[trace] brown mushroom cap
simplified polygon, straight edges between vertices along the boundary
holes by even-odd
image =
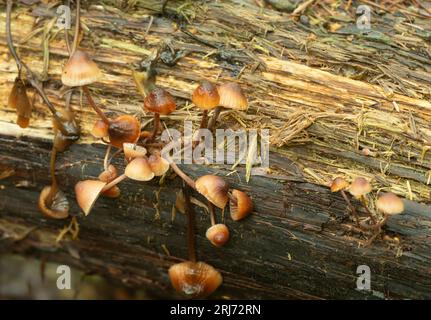
[[[85,180],[83,181],[79,181],[75,186],[75,191],[77,202],[80,208],[81,208],[85,215],[88,215],[103,189],[106,183],[101,181],[95,180]]]
[[[223,246],[229,239],[230,235],[229,230],[225,224],[216,224],[207,229],[206,234],[207,239],[214,245],[218,247]]]
[[[144,106],[146,110],[152,112],[164,115],[168,115],[176,110],[176,104],[174,99],[170,93],[165,90],[161,88],[156,88],[148,94],[144,100]]]
[[[147,152],[146,148],[133,143],[123,143],[123,149],[125,157],[127,161],[130,161],[136,158],[141,157],[146,157],[144,156],[148,153]]]
[[[129,115],[121,115],[112,120],[109,125],[108,132],[110,143],[114,146],[118,148],[122,148],[124,143],[135,143],[139,139],[140,133],[140,123],[136,117]]]
[[[17,117],[17,124],[22,128],[27,128],[29,124],[30,116],[31,118],[32,106],[28,98],[26,88],[24,83],[21,79],[17,77],[15,81],[10,94],[8,98],[8,106],[11,108],[16,109]]]
[[[159,155],[155,154],[153,154],[149,157],[148,161],[150,165],[152,171],[154,172],[155,176],[161,176],[163,175],[169,170],[170,166],[168,161]]]
[[[245,110],[248,108],[248,104],[247,99],[242,90],[240,86],[236,83],[232,82],[227,83],[223,84],[218,87],[218,92],[220,96],[220,106],[231,109],[240,110]]]
[[[41,213],[47,217],[55,219],[66,219],[69,215],[69,203],[64,193],[60,189],[54,197],[51,206],[48,207],[46,201],[49,194],[51,190],[51,186],[47,186],[42,189],[39,198],[38,203],[38,207]]]
[[[103,138],[108,136],[108,131],[109,125],[103,121],[101,120],[97,120],[94,125],[91,132],[92,135],[97,138]]]
[[[379,196],[377,200],[376,201],[376,206],[379,210],[385,214],[390,215],[396,215],[402,213],[404,210],[404,204],[401,198],[392,193],[384,193],[383,195]]]
[[[210,265],[203,262],[195,262],[187,261],[171,266],[168,273],[172,284],[176,291],[190,298],[201,298],[206,297],[214,292],[221,284],[223,280],[220,273]]]
[[[102,191],[102,196],[108,197],[111,198],[118,198],[121,194],[121,189],[117,186],[115,185],[109,189],[103,192]]]
[[[154,178],[154,173],[151,168],[150,164],[148,163],[147,159],[142,157],[143,158],[136,158],[131,161],[126,167],[125,171],[125,175],[129,178],[133,180],[142,181],[148,181]]]
[[[196,180],[195,186],[197,191],[204,196],[211,202],[218,207],[222,209],[225,207],[228,201],[228,196],[229,184],[222,178],[218,176],[212,175],[204,175]]]
[[[337,192],[341,190],[347,189],[349,186],[349,184],[344,178],[338,177],[334,179],[331,184],[330,187],[331,192]]]
[[[368,180],[362,177],[357,177],[352,183],[349,188],[349,193],[353,195],[354,197],[359,198],[371,192],[372,191],[372,187]]]
[[[109,165],[107,170],[103,171],[98,177],[100,181],[108,183],[115,179],[118,175],[117,169],[113,165]],[[120,196],[121,192],[120,188],[116,185],[111,188],[107,190],[102,192],[102,195],[108,197],[112,198],[116,198]]]
[[[192,102],[198,107],[203,110],[210,110],[215,108],[219,106],[220,98],[217,87],[210,82],[205,80],[195,89],[192,95]]]
[[[238,221],[248,216],[253,210],[253,203],[249,196],[244,192],[236,189],[235,188],[232,192],[232,199],[230,199],[230,213],[232,220],[237,221]]]
[[[87,85],[93,83],[97,81],[102,77],[102,73],[95,63],[89,56],[86,52],[80,50],[76,50],[70,58],[64,67],[61,79],[63,84],[70,87]]]

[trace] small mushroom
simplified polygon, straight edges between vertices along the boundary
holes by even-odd
[[[135,158],[144,157],[146,156],[147,152],[146,148],[133,143],[123,143],[123,149],[126,160],[129,162]]]
[[[204,175],[196,180],[195,184],[196,190],[216,206],[222,209],[225,207],[228,201],[228,196],[229,184],[222,178],[218,176],[212,175]]]
[[[164,158],[157,154],[153,154],[149,157],[148,161],[150,165],[151,169],[154,173],[155,176],[162,176],[168,171],[170,166],[168,161],[164,159]]]
[[[75,193],[77,202],[79,206],[87,217],[88,213],[89,214],[96,201],[100,195],[104,190],[104,188],[107,184],[104,182],[96,180],[86,180],[80,181],[75,185]]]
[[[340,192],[348,207],[355,218],[356,226],[360,227],[359,217],[355,208],[352,204],[347,195],[345,191],[345,190],[349,188],[349,184],[345,179],[341,177],[338,177],[334,179],[330,185],[330,188],[331,192]]]
[[[214,292],[222,283],[223,279],[220,273],[210,265],[203,262],[195,262],[188,261],[180,263],[171,266],[168,273],[172,284],[176,291],[190,298],[203,298],[208,296]]]
[[[230,235],[229,230],[225,224],[220,224],[222,223],[217,224],[216,222],[214,206],[211,202],[208,202],[208,210],[210,215],[211,227],[208,228],[206,232],[206,236],[209,241],[215,246],[220,247],[224,245],[229,239]]]
[[[17,77],[15,81],[8,99],[8,106],[11,108],[16,109],[17,117],[17,124],[22,128],[26,128],[28,127],[32,111],[32,106],[28,98],[26,89],[25,84],[21,78]]]
[[[168,115],[176,110],[176,104],[174,99],[170,93],[165,90],[161,88],[156,88],[148,94],[144,100],[144,106],[145,110],[149,111],[154,113],[154,125],[153,132],[149,140],[153,139],[156,135],[159,129],[160,123],[160,115]]]
[[[101,173],[98,177],[100,181],[108,183],[114,180],[118,175],[117,169],[113,165],[109,165],[107,169]],[[116,185],[111,188],[102,192],[102,195],[111,198],[116,198],[120,196],[121,192],[120,188]]]
[[[383,214],[388,215],[394,215],[401,214],[404,210],[404,203],[399,197],[392,193],[384,193],[383,195],[379,196],[375,203],[378,210],[379,209]]]
[[[247,110],[248,106],[248,102],[246,97],[241,88],[237,83],[232,82],[228,82],[223,84],[218,87],[218,92],[220,97],[220,101],[219,105],[215,110],[214,114],[208,126],[208,128],[212,131],[216,123],[218,117],[221,111],[222,107],[229,109],[238,110]]]
[[[236,189],[234,189],[230,197],[230,213],[232,220],[237,221],[241,220],[248,216],[253,210],[253,203],[249,196],[244,192]]]
[[[357,177],[352,183],[349,188],[348,190],[350,194],[354,196],[355,198],[360,199],[372,191],[372,187],[368,180],[362,177]]]
[[[97,120],[94,125],[91,131],[91,134],[96,138],[103,138],[108,137],[108,134],[109,124],[108,124],[101,120]]]
[[[61,190],[57,190],[57,191],[52,199],[50,206],[47,202],[50,195],[52,186],[47,186],[42,189],[39,198],[38,203],[38,207],[41,213],[45,215],[46,217],[56,219],[66,219],[69,215],[69,203],[65,195]]]
[[[102,76],[102,74],[96,63],[93,61],[87,53],[81,50],[76,50],[70,58],[63,69],[61,79],[63,84],[67,86],[74,87],[85,86],[93,83],[99,80]]]
[[[217,89],[215,85],[210,82],[205,80],[195,89],[192,95],[192,102],[199,108],[203,111],[202,119],[201,121],[200,128],[206,128],[207,126],[208,110],[212,110],[218,106],[220,101],[220,97]]]
[[[120,115],[114,119],[109,122],[108,133],[110,144],[116,147],[121,149],[124,143],[136,143],[140,136],[140,123],[136,117],[129,115]]]

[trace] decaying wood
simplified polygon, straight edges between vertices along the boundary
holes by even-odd
[[[373,32],[366,34],[358,33],[351,17],[332,15],[327,22],[342,24],[335,32],[293,21],[287,14],[257,7],[254,2],[237,0],[192,4],[186,1],[169,1],[166,18],[159,15],[160,1],[138,1],[130,8],[118,6],[116,1],[90,2],[83,7],[82,17],[85,33],[81,46],[90,52],[105,74],[104,80],[90,86],[96,98],[107,112],[136,114],[144,120],[152,118],[142,110],[142,99],[132,81],[131,72],[164,41],[175,49],[189,51],[174,67],[158,64],[158,84],[167,89],[177,98],[179,110],[164,120],[166,126],[180,128],[184,119],[198,121],[199,114],[188,101],[197,81],[207,79],[221,82],[235,77],[247,93],[251,102],[247,113],[222,112],[221,127],[271,128],[271,172],[252,177],[247,185],[241,165],[235,174],[226,166],[184,166],[184,170],[195,177],[208,171],[227,176],[231,183],[250,193],[256,205],[254,216],[240,223],[227,222],[232,231],[232,239],[225,249],[213,249],[203,237],[210,218],[200,211],[198,222],[198,256],[220,269],[226,281],[216,297],[247,298],[360,298],[364,297],[431,298],[430,208],[431,136],[431,75],[431,21],[418,14],[413,22],[406,13],[373,15]],[[133,286],[145,286],[164,296],[172,296],[166,271],[171,264],[187,257],[185,242],[185,216],[172,213],[178,179],[143,184],[123,183],[120,200],[101,199],[89,217],[78,217],[80,225],[79,240],[54,242],[59,230],[66,222],[47,221],[37,212],[35,204],[39,191],[49,181],[47,166],[52,137],[51,122],[48,110],[37,97],[30,129],[22,130],[16,127],[14,110],[6,108],[7,96],[16,75],[14,61],[7,53],[4,25],[4,9],[0,17],[0,104],[0,214],[1,250],[40,255],[111,276]],[[327,182],[339,174],[351,179],[359,175],[370,177],[376,190],[390,190],[408,199],[406,213],[390,219],[385,231],[385,237],[364,248],[357,244],[366,239],[349,218],[341,196],[328,193]],[[72,101],[83,133],[80,141],[60,157],[57,168],[62,188],[73,202],[73,184],[85,177],[95,177],[100,173],[104,150],[88,133],[97,116],[75,92]],[[32,69],[43,74],[42,29],[55,13],[42,5],[35,5],[32,11],[25,7],[15,8],[12,28],[20,55]],[[61,68],[68,56],[62,33],[53,26],[49,33],[49,79],[44,86],[54,105],[62,109],[65,100],[59,96]],[[362,263],[371,267],[373,294],[356,291],[356,267]],[[146,33],[151,15],[155,15],[150,30]],[[368,147],[370,156],[360,152]]]

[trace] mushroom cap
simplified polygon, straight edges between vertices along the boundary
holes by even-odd
[[[176,110],[176,104],[174,99],[170,93],[165,90],[161,88],[156,88],[148,94],[144,100],[144,108],[148,111],[164,115],[168,115]]]
[[[376,206],[379,210],[385,214],[390,215],[396,215],[402,213],[404,210],[404,204],[401,198],[392,193],[385,193],[378,197],[376,201]]]
[[[153,154],[149,157],[148,161],[150,165],[152,171],[154,172],[155,176],[161,176],[163,175],[169,170],[170,166],[168,161],[159,155],[155,154]]]
[[[38,203],[38,207],[40,212],[45,216],[49,218],[58,219],[66,219],[69,215],[69,203],[64,193],[60,189],[53,198],[51,206],[49,207],[46,202],[48,196],[51,190],[51,186],[45,186],[42,190],[39,196]]]
[[[102,196],[108,197],[111,198],[118,198],[120,196],[121,192],[120,188],[119,187],[115,185],[109,189],[103,192],[102,191]]]
[[[110,143],[114,146],[121,149],[124,143],[135,143],[139,139],[140,133],[140,123],[136,117],[129,115],[121,115],[110,121],[108,132]]]
[[[98,177],[100,181],[108,183],[115,179],[118,175],[118,172],[114,165],[110,164],[107,169],[108,170],[103,171]]]
[[[352,183],[349,188],[349,193],[353,195],[354,197],[359,198],[371,192],[372,191],[372,187],[368,180],[362,177],[357,177]]]
[[[123,149],[126,160],[130,161],[136,158],[141,157],[146,157],[144,156],[148,153],[147,152],[146,148],[142,146],[138,146],[137,144],[131,143],[123,143]]]
[[[190,298],[202,298],[207,296],[214,292],[222,283],[223,279],[220,273],[210,265],[203,262],[194,262],[189,261],[185,262],[179,263],[170,267],[168,274],[172,284],[176,291]]]
[[[330,187],[331,192],[337,192],[341,190],[347,189],[349,186],[349,184],[344,178],[338,177],[334,179],[331,184]]]
[[[195,185],[198,192],[204,196],[211,202],[218,207],[222,209],[225,207],[228,201],[228,196],[229,184],[222,178],[218,176],[212,175],[204,175],[197,179]]]
[[[142,181],[148,181],[154,178],[154,174],[151,168],[151,167],[146,158],[142,157],[138,158],[135,158],[126,166],[125,171],[125,175],[129,178],[133,180]]]
[[[29,101],[25,85],[21,79],[17,77],[15,81],[9,96],[8,99],[8,106],[11,108],[16,109],[17,117],[17,124],[22,128],[28,128],[30,116],[31,118],[32,106]]]
[[[232,192],[232,198],[234,198],[230,200],[230,213],[232,220],[237,221],[238,221],[248,216],[253,210],[253,203],[249,196],[244,192],[236,189],[235,188]]]
[[[192,95],[192,102],[198,107],[203,110],[210,110],[215,108],[219,106],[220,98],[219,93],[216,86],[210,82],[205,80],[195,89]]]
[[[224,245],[229,239],[230,234],[229,230],[225,224],[216,224],[207,229],[206,234],[207,239],[215,246],[219,247]]]
[[[97,120],[94,124],[93,129],[92,127],[91,133],[94,137],[99,138],[103,138],[108,136],[108,131],[109,125],[105,123],[105,122],[101,120]]]
[[[79,206],[87,217],[88,213],[89,214],[93,206],[100,195],[106,183],[101,181],[95,180],[86,180],[80,181],[75,185],[75,193],[77,202]]]
[[[240,110],[246,110],[248,107],[248,101],[241,88],[237,83],[231,82],[223,84],[218,87],[218,91],[220,96],[220,106],[231,109]]]
[[[76,50],[72,56],[71,56],[63,69],[63,72],[61,78],[63,84],[70,87],[87,85],[93,83],[97,81],[102,77],[102,73],[95,63],[89,56],[86,52],[80,50]]]

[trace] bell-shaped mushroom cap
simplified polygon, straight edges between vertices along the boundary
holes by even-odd
[[[75,186],[75,191],[77,202],[80,208],[81,208],[85,215],[88,215],[103,189],[106,183],[101,181],[95,180],[85,180],[83,181],[79,181]]]
[[[74,54],[70,58],[64,67],[61,79],[63,84],[70,87],[87,85],[93,83],[97,81],[102,77],[102,73],[95,63],[89,56],[86,52],[80,50],[76,50]]]
[[[343,190],[349,187],[349,184],[344,178],[338,177],[334,179],[331,184],[330,187],[331,192],[337,192],[341,190]]]
[[[140,133],[140,123],[136,117],[129,115],[121,115],[112,120],[109,125],[108,132],[110,143],[114,146],[118,148],[122,148],[124,143],[135,143],[139,139]]]
[[[253,210],[253,203],[249,196],[246,193],[236,189],[235,188],[232,192],[232,199],[230,199],[230,213],[232,220],[237,221],[238,221],[248,216]]]
[[[218,176],[212,175],[204,175],[196,180],[196,190],[205,197],[211,202],[218,207],[222,209],[225,207],[228,201],[228,196],[229,184],[222,178]]]
[[[133,180],[142,181],[148,181],[154,178],[154,174],[146,158],[136,158],[130,162],[126,167],[125,171],[125,175],[129,178]]]
[[[379,210],[385,214],[390,215],[396,215],[402,213],[404,210],[404,204],[401,198],[392,193],[384,193],[383,195],[379,196],[379,197],[376,201],[376,206]]]
[[[52,203],[49,207],[46,202],[48,197],[51,190],[51,186],[47,186],[42,189],[39,198],[38,203],[38,207],[41,213],[47,217],[55,219],[66,219],[69,215],[69,203],[64,193],[60,190],[56,193],[52,200]]]
[[[229,231],[226,225],[224,224],[216,224],[207,229],[206,234],[207,239],[215,246],[219,247],[224,245],[229,239],[230,235]]]
[[[245,110],[248,108],[248,104],[247,99],[242,90],[240,86],[236,83],[232,82],[228,82],[218,87],[218,91],[220,96],[220,106],[231,109],[240,110]]]
[[[163,175],[169,170],[170,166],[168,161],[159,155],[155,154],[153,154],[149,157],[148,161],[150,165],[153,172],[154,172],[155,176],[161,176]]]
[[[352,183],[349,188],[349,193],[353,195],[354,197],[359,198],[371,192],[372,191],[372,187],[368,180],[362,177],[357,177]]]
[[[168,273],[172,284],[176,291],[190,298],[201,298],[206,297],[213,293],[222,283],[223,279],[220,273],[210,265],[203,262],[193,262],[187,261],[171,266]]]
[[[118,172],[116,168],[111,163],[108,167],[108,169],[102,172],[98,177],[100,181],[108,183],[115,179],[118,175]]]
[[[29,124],[30,119],[32,110],[32,106],[28,98],[27,93],[24,82],[20,78],[16,77],[15,81],[10,94],[8,98],[8,106],[11,108],[16,109],[17,117],[17,124],[22,128],[27,128]]]
[[[215,85],[208,81],[203,81],[194,91],[192,95],[192,102],[198,107],[203,110],[210,110],[215,108],[219,105],[220,101],[220,97],[217,89]]]
[[[130,161],[136,158],[141,157],[146,157],[144,156],[148,153],[147,152],[146,148],[142,146],[138,146],[137,144],[131,143],[123,143],[123,149],[125,157],[127,161]]]
[[[168,115],[176,110],[176,104],[174,99],[170,93],[165,90],[161,88],[156,88],[148,94],[144,100],[144,106],[146,110],[152,112],[164,115]]]
[[[94,125],[91,132],[92,135],[97,138],[103,138],[108,136],[108,131],[109,125],[105,123],[105,122],[101,120],[97,120]]]

